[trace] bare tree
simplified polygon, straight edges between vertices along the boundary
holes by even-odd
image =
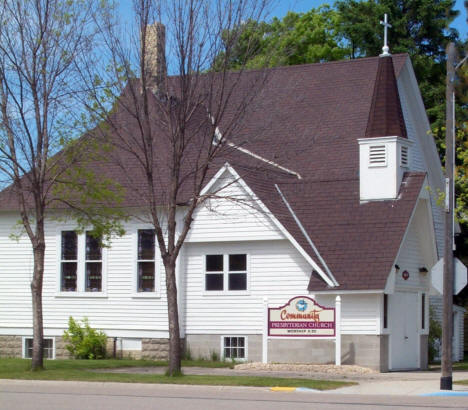
[[[124,184],[135,200],[134,204],[144,211],[136,216],[153,225],[157,243],[165,269],[169,332],[169,376],[180,373],[181,355],[176,268],[177,259],[191,226],[195,210],[211,196],[202,190],[215,167],[229,150],[236,151],[236,146],[227,140],[240,126],[244,114],[254,101],[266,79],[265,71],[259,70],[244,78],[243,68],[234,73],[228,73],[229,62],[246,21],[262,19],[268,0],[174,0],[170,1],[134,0],[135,25],[117,30],[112,15],[101,16],[98,22],[104,35],[109,65],[105,76],[98,81],[94,96],[94,106],[116,98],[116,103],[109,114],[104,103],[102,113],[108,125],[102,134],[105,141],[113,144],[112,161],[121,167]],[[247,45],[244,64],[255,50]],[[93,76],[87,75],[84,82],[93,83]],[[174,76],[166,76],[167,70]],[[216,72],[211,70],[216,63]]]
[[[2,0],[0,10],[0,174],[3,181],[2,203],[19,210],[21,224],[31,243],[34,257],[33,275],[31,284],[33,315],[33,339],[32,370],[43,368],[43,329],[42,288],[44,272],[45,238],[45,222],[47,210],[58,206],[59,201],[70,205],[69,210],[74,209],[74,199],[66,195],[65,180],[71,181],[71,166],[80,162],[84,158],[80,153],[80,144],[70,143],[85,130],[87,124],[82,122],[85,107],[78,97],[85,92],[79,76],[82,66],[95,44],[94,14],[96,10],[95,2],[76,0],[67,1],[55,0]],[[75,199],[91,189],[100,189],[100,181],[85,183],[86,177],[82,175],[75,186],[77,193]],[[80,221],[89,220],[93,213],[89,207]],[[104,221],[95,215],[95,222]],[[87,138],[81,138],[82,147]]]

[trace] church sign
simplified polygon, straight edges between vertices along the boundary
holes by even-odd
[[[336,326],[335,325],[335,308],[329,308],[319,305],[314,299],[304,296],[291,298],[285,305],[275,308],[268,308],[268,336],[291,337],[335,337]]]

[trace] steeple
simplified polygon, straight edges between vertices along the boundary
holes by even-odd
[[[360,200],[365,201],[397,199],[404,172],[410,169],[410,148],[411,142],[408,138],[396,79],[394,71],[393,60],[387,44],[387,30],[389,26],[386,15],[382,23],[385,27],[384,43],[383,52],[379,58],[367,126],[363,138],[358,139],[359,146],[360,178]]]
[[[378,66],[371,105],[365,137],[370,138],[390,136],[395,136],[407,138],[407,133],[403,115],[395,76],[393,63],[391,55],[385,56],[381,55],[378,62]]]

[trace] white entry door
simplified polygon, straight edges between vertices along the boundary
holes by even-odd
[[[419,336],[418,331],[419,323],[418,294],[413,292],[396,292],[392,295],[389,295],[389,313],[390,347],[390,370],[416,369],[420,367],[419,354]]]

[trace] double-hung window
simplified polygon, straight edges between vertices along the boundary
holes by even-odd
[[[86,232],[85,266],[86,278],[86,291],[91,292],[98,292],[102,291],[102,249],[101,244],[99,239],[93,236]]]
[[[243,291],[247,290],[247,254],[212,254],[205,256],[205,291]]]
[[[61,236],[61,291],[77,291],[78,256],[78,239],[76,231],[62,231]]]
[[[95,237],[89,232],[81,234],[71,230],[61,232],[60,238],[61,242],[60,249],[60,292],[102,292],[103,288],[103,251],[100,238]]]
[[[138,241],[137,264],[137,286],[138,292],[155,292],[155,233],[154,229],[140,229],[138,232]]]

